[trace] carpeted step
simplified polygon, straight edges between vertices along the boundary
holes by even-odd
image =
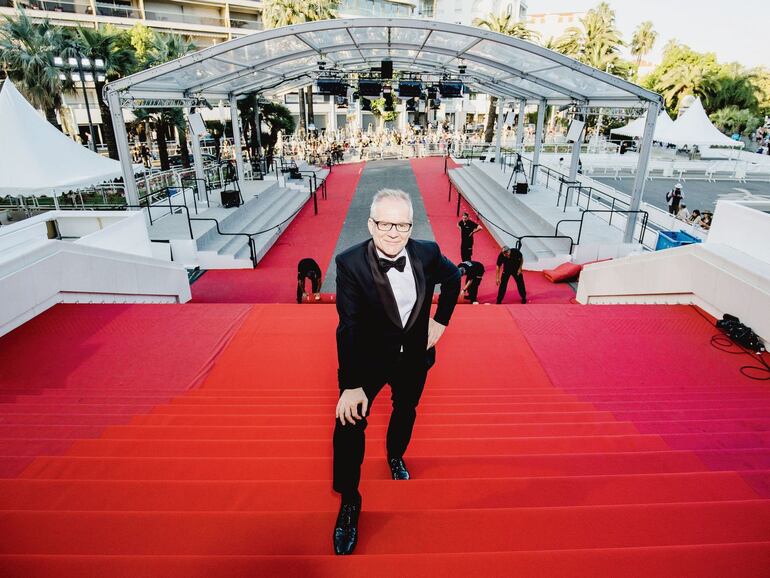
[[[254,576],[317,576],[391,578],[394,574],[404,578],[431,576],[462,576],[466,578],[509,578],[513,568],[518,578],[541,578],[545,576],[558,576],[563,578],[614,577],[621,567],[626,578],[680,578],[684,576],[697,576],[701,578],[720,578],[737,574],[744,578],[766,578],[766,569],[770,564],[770,542],[749,543],[715,544],[635,548],[608,548],[548,551],[422,554],[418,555],[357,555],[341,559],[332,555],[306,556],[116,556],[34,555],[0,556],[0,566],[10,574],[32,578],[106,576],[135,578],[139,576],[216,576],[224,578],[250,578]]]
[[[359,554],[408,554],[466,552],[515,551],[669,546],[673,545],[739,543],[765,540],[770,523],[770,499],[749,501],[539,508],[503,508],[476,510],[431,510],[415,512],[364,511],[360,520]],[[335,516],[332,512],[94,512],[0,511],[0,524],[4,537],[0,544],[0,554],[162,555],[321,555],[329,553],[331,532]]]
[[[303,458],[307,457],[332,456],[330,440],[323,439],[252,440],[76,440],[69,448],[67,455],[85,457],[163,457],[174,458],[201,457],[267,458],[275,456]],[[410,444],[409,457],[506,455],[513,456],[536,454],[593,453],[665,451],[671,448],[661,437],[654,435],[632,435],[628,436],[572,436],[568,437],[437,439],[422,438],[416,439]],[[385,458],[385,449],[383,441],[375,438],[368,445],[367,456]],[[19,452],[20,440],[0,441],[0,455],[14,455],[7,453],[12,448]],[[32,440],[26,442],[30,446],[27,453],[16,455],[40,455],[38,447],[56,440]],[[59,443],[68,444],[68,440]]]
[[[757,498],[754,492],[735,472],[698,472],[692,473],[485,479],[413,479],[406,483],[397,483],[392,480],[365,480],[361,487],[368,508],[374,510],[409,511],[431,509],[448,509],[577,506],[620,504],[671,503],[749,500]],[[177,511],[336,511],[339,505],[327,481],[295,481],[289,484],[282,480],[267,481],[109,480],[53,480],[21,479],[17,480],[0,480],[0,510]],[[770,471],[751,472],[757,482],[770,482]]]
[[[328,437],[334,426],[329,424],[318,426],[213,426],[137,425],[105,428],[101,439],[174,439],[207,440],[225,439],[282,440],[295,438],[302,439],[323,439]],[[506,436],[558,436],[629,435],[638,433],[636,427],[626,422],[608,422],[604,423],[506,424],[470,425],[466,424],[448,425],[427,425],[416,423],[414,430],[414,438],[497,437]],[[369,424],[367,428],[367,439],[384,439],[387,427],[385,424]],[[43,426],[12,426],[39,428]],[[40,430],[41,435],[47,430]],[[0,426],[0,432],[5,431]]]
[[[582,475],[695,472],[708,470],[704,458],[736,460],[733,466],[714,469],[770,469],[770,450],[703,450],[696,455],[690,451],[667,451],[655,452],[563,454],[509,456],[505,455],[473,457],[434,456],[409,458],[410,471],[418,479],[529,477],[552,477]],[[156,458],[75,457],[39,457],[19,476],[24,478],[133,480],[170,480],[179,479],[202,480],[331,480],[331,465],[328,457],[308,458]],[[390,479],[390,473],[384,459],[368,456],[364,461],[362,476],[367,479]]]

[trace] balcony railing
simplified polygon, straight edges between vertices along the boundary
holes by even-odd
[[[259,20],[253,19],[255,20],[238,17],[230,17],[230,24],[231,28],[234,28],[248,30],[262,30],[264,27],[263,23]]]
[[[153,10],[145,10],[146,19],[163,22],[181,23],[198,25],[224,27],[224,21],[218,17],[214,17],[191,15],[173,12],[169,12]]]
[[[42,0],[26,0],[18,3],[20,7],[29,12],[29,16],[34,16],[34,11],[43,11],[64,13],[91,14],[91,5],[87,2],[69,2]]]
[[[101,16],[126,18],[141,19],[141,12],[139,9],[127,4],[100,2],[96,2],[96,8],[97,14]]]

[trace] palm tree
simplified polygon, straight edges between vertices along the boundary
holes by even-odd
[[[340,0],[263,0],[262,5],[262,21],[266,29],[276,28],[306,22],[336,18]]]
[[[680,98],[686,94],[701,95],[701,91],[704,78],[703,70],[699,67],[684,63],[682,63],[670,69],[660,78],[660,82],[658,86],[668,107],[673,110],[677,109]]]
[[[632,37],[630,48],[631,54],[637,58],[635,66],[635,77],[638,78],[638,74],[642,58],[652,50],[659,34],[654,31],[652,21],[645,21],[640,24],[635,31]]]
[[[185,168],[190,167],[187,139],[186,121],[180,109],[162,109],[158,112],[151,113],[157,135],[158,145],[158,154],[162,171],[170,168],[166,138],[169,127],[176,127],[179,132],[180,142],[180,151],[182,163]],[[156,34],[147,53],[145,66],[155,66],[179,58],[198,49],[189,38],[174,34]]]
[[[476,18],[473,22],[474,26],[485,28],[491,31],[522,39],[523,40],[534,41],[539,39],[539,35],[536,31],[531,30],[522,22],[517,21],[513,15],[509,6],[507,10],[502,12],[498,15],[491,13],[484,18]],[[490,95],[489,100],[489,105],[485,129],[485,142],[492,142],[496,117],[497,97]]]
[[[134,50],[130,43],[130,37],[126,32],[111,28],[106,28],[97,30],[79,27],[73,40],[74,45],[82,55],[88,57],[93,64],[95,59],[101,59],[104,63],[105,73],[102,77],[94,71],[93,75],[98,104],[102,120],[102,126],[103,136],[108,149],[110,158],[118,159],[118,150],[109,108],[102,97],[105,80],[114,80],[131,73],[135,70],[137,64]]]
[[[624,45],[621,35],[615,24],[615,13],[606,2],[601,2],[596,8],[589,10],[585,17],[580,19],[580,25],[567,28],[564,35],[555,40],[553,45],[555,50],[602,71],[610,71],[619,76],[627,76],[630,71],[630,65],[620,57],[620,50]]]
[[[336,18],[340,0],[263,0],[262,21],[266,29],[292,25],[306,22]],[[310,123],[314,122],[312,83],[307,89],[306,93],[304,88],[298,89],[300,113],[300,129],[303,133],[306,127],[305,107],[307,103],[307,117]]]
[[[53,25],[47,20],[35,25],[21,9],[16,18],[5,17],[5,21],[0,27],[0,62],[25,96],[34,106],[45,111],[46,119],[60,130],[55,111],[61,106],[63,90],[68,86],[67,80],[62,81],[60,77],[61,71],[54,66],[54,57],[66,56],[66,36],[60,27]]]

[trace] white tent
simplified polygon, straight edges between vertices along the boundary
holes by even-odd
[[[691,147],[695,145],[702,147],[710,146],[743,147],[743,143],[732,139],[721,132],[711,123],[699,99],[695,99],[688,109],[666,129],[660,131],[656,131],[655,140],[672,144]]]
[[[122,176],[121,162],[101,156],[78,144],[58,130],[42,117],[24,98],[10,81],[5,80],[0,93],[0,179],[0,194],[49,195],[78,187],[101,183],[107,180]]]
[[[612,130],[610,132],[618,135],[642,139],[645,126],[646,117],[639,117],[626,125]],[[658,135],[669,128],[674,122],[665,110],[662,110],[658,117],[653,139],[659,141]]]

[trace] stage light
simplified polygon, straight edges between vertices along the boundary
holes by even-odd
[[[398,93],[400,98],[410,98],[419,97],[422,93],[422,83],[419,81],[400,81],[398,87]]]
[[[439,83],[439,90],[443,98],[462,98],[464,85],[461,81],[443,81]]]
[[[382,83],[377,80],[361,79],[363,80],[359,80],[359,94],[362,96],[374,97],[379,98],[382,92]]]
[[[316,86],[319,94],[339,96],[347,96],[347,86],[341,79],[335,78],[318,78],[316,81]]]

